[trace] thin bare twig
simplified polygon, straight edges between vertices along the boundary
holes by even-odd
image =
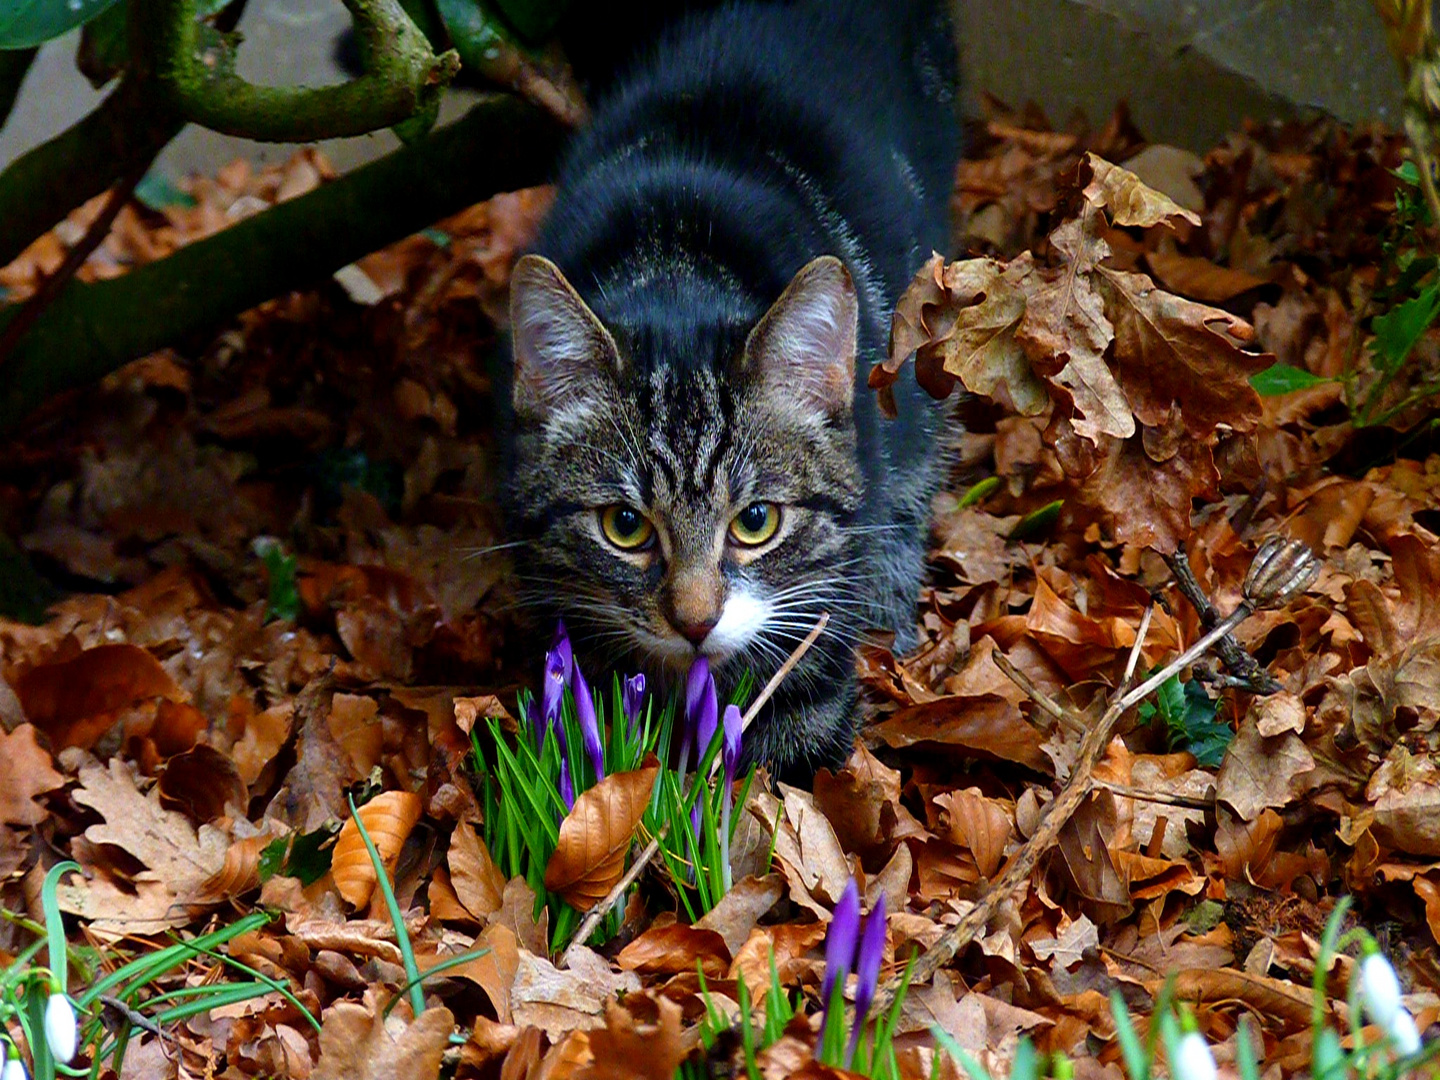
[[[1008,678],[1023,690],[1032,701],[1055,720],[1075,732],[1083,734],[1088,729],[1086,725],[1040,688],[1022,671],[997,649],[990,654],[996,664]]]
[[[145,168],[133,169],[121,178],[113,188],[102,210],[75,246],[69,250],[59,267],[42,282],[0,334],[0,367],[4,364],[16,345],[104,240],[118,215],[130,198],[148,166],[148,161]]]
[[[656,854],[669,826],[665,823],[610,892],[587,913],[561,958],[559,966],[564,969],[569,966],[574,950],[588,940],[598,925],[621,898]],[[824,612],[820,617],[815,626],[768,681],[742,717],[742,731],[747,730],[761,709],[782,682],[814,644],[830,620],[829,612]],[[715,773],[721,763],[718,754],[711,766],[711,776]]]
[[[1140,801],[1200,810],[1211,810],[1215,805],[1215,800],[1177,794],[1148,790],[1128,785],[1097,779],[1096,785],[1124,797]]]

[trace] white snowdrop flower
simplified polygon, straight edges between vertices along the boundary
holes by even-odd
[[[57,1061],[68,1063],[74,1058],[78,1044],[78,1033],[75,1012],[67,996],[55,991],[48,999],[44,1016],[44,1035],[51,1052]]]
[[[1203,1036],[1198,1032],[1193,1031],[1183,1034],[1175,1047],[1172,1069],[1176,1080],[1217,1080],[1217,1067],[1211,1051]]]
[[[26,1071],[18,1057],[11,1057],[0,1070],[0,1080],[29,1080]]]
[[[1401,989],[1396,973],[1387,959],[1381,953],[1373,952],[1365,956],[1359,967],[1360,994],[1367,1013],[1381,1028],[1389,1032],[1397,1015],[1404,1011],[1401,1001]]]
[[[1387,1033],[1400,1053],[1405,1056],[1417,1053],[1421,1047],[1421,1040],[1415,1021],[1409,1012],[1402,1009],[1387,1028]]]

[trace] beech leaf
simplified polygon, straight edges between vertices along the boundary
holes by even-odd
[[[623,875],[625,858],[649,801],[660,770],[658,760],[651,754],[640,769],[610,775],[577,797],[574,807],[560,824],[558,844],[546,867],[544,885],[582,913],[606,896]]]

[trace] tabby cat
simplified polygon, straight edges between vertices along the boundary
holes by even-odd
[[[735,3],[687,19],[667,32],[652,55],[619,80],[560,170],[556,205],[533,252],[520,260],[512,278],[508,514],[527,597],[550,615],[563,615],[583,654],[638,666],[671,685],[704,653],[724,688],[748,668],[763,684],[826,611],[829,626],[746,736],[745,756],[796,779],[848,756],[855,728],[854,646],[868,628],[894,629],[899,650],[915,642],[915,613],[931,500],[942,470],[934,447],[941,411],[914,389],[900,389],[898,419],[882,419],[865,377],[886,346],[893,304],[922,261],[947,243],[947,206],[959,138],[954,112],[954,45],[940,0],[800,0],[794,3]]]

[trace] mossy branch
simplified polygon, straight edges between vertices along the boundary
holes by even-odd
[[[549,115],[526,103],[508,97],[476,105],[464,119],[297,199],[292,199],[119,278],[91,284],[71,281],[18,344],[0,373],[0,430],[7,430],[56,393],[88,385],[127,362],[223,320],[274,295],[314,283],[357,258],[493,194],[545,182],[562,143],[563,129]],[[13,308],[0,314],[0,330],[16,314]]]
[[[365,73],[360,78],[338,85],[314,88],[260,86],[247,81],[234,72],[235,35],[217,33],[198,19],[196,0],[146,0],[130,3],[131,32],[147,42],[159,91],[172,109],[189,120],[221,133],[264,141],[307,141],[360,135],[400,123],[429,105],[459,69],[460,61],[453,49],[436,57],[424,35],[395,0],[344,0],[353,18]]]

